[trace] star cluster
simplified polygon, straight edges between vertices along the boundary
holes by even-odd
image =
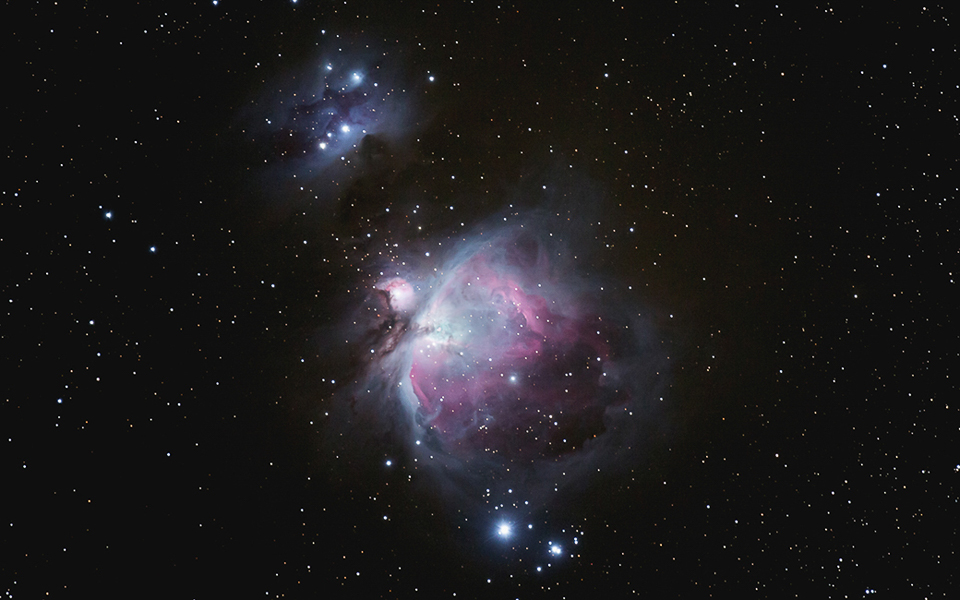
[[[286,70],[283,75],[270,75],[262,95],[252,100],[238,112],[245,142],[260,150],[263,164],[259,168],[267,184],[280,179],[298,179],[315,183],[318,178],[340,184],[347,182],[358,168],[368,167],[377,157],[401,144],[414,128],[410,122],[411,116],[417,116],[416,101],[420,94],[396,56],[399,52],[396,45],[366,41],[363,35],[329,34],[324,30],[309,58],[292,70]]]

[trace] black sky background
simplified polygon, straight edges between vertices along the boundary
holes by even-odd
[[[8,597],[490,597],[948,597],[957,585],[958,420],[956,395],[957,125],[956,37],[949,8],[905,2],[877,5],[706,3],[309,2],[231,2],[188,4],[25,3],[5,6],[4,158],[0,244],[4,255],[0,424],[5,445],[0,570]],[[388,451],[402,461],[402,441],[386,436],[382,448],[325,445],[321,416],[356,371],[358,358],[330,341],[364,295],[377,262],[358,238],[373,218],[380,239],[422,249],[512,205],[519,211],[563,209],[582,221],[583,270],[631,286],[671,357],[668,387],[641,459],[610,476],[584,479],[568,499],[549,506],[544,522],[584,531],[574,556],[538,573],[490,533],[450,526],[458,507],[368,458]],[[412,99],[403,137],[380,137],[386,155],[344,171],[321,174],[307,193],[262,166],[264,147],[250,137],[243,110],[270,97],[282,76],[319,60],[318,43],[339,35],[390,50]],[[405,215],[417,203],[422,234],[383,212]]]

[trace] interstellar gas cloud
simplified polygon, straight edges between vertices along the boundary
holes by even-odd
[[[460,507],[474,505],[492,510],[505,499],[513,508],[530,514],[586,488],[597,473],[611,474],[635,467],[646,446],[666,383],[667,361],[664,348],[644,308],[630,300],[640,298],[607,275],[578,268],[578,256],[570,245],[574,224],[536,209],[527,216],[491,219],[459,238],[457,246],[438,262],[403,261],[404,269],[384,270],[368,291],[367,334],[362,339],[371,348],[356,385],[346,391],[352,410],[363,414],[359,421],[379,424],[372,429],[402,439],[413,467]]]
[[[424,293],[423,303],[409,326],[411,339],[402,346],[400,394],[422,436],[438,449],[468,459],[477,454],[503,455],[505,460],[532,463],[571,452],[604,431],[603,415],[607,408],[622,408],[629,404],[629,394],[605,372],[617,350],[617,334],[587,302],[565,289],[559,273],[553,272],[536,234],[506,232],[452,260],[432,287]],[[395,308],[410,303],[402,280],[392,280],[385,285],[387,299]]]

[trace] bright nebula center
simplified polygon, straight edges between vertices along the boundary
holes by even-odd
[[[393,278],[380,285],[375,287],[388,293],[390,307],[394,310],[402,312],[406,312],[410,310],[414,307],[416,299],[414,289],[411,284],[401,278]]]

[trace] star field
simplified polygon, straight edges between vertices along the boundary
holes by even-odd
[[[950,6],[705,3],[350,2],[205,0],[181,5],[142,3],[119,7],[46,1],[6,6],[8,61],[0,242],[6,261],[2,285],[4,520],[0,560],[4,596],[483,598],[689,597],[946,598],[957,588],[960,419],[956,397],[957,161],[957,43]]]

